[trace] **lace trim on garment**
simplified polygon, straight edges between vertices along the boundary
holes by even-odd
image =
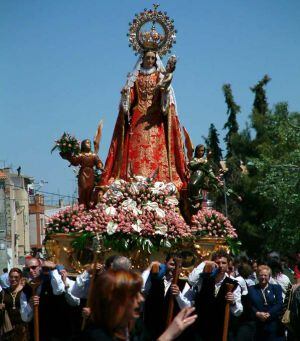
[[[140,73],[144,74],[145,75],[149,75],[157,71],[156,67],[154,65],[152,68],[148,69],[146,69],[142,67],[140,69]]]

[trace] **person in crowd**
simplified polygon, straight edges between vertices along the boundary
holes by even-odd
[[[283,335],[283,331],[280,324],[279,319],[282,313],[282,307],[283,303],[282,298],[282,289],[280,285],[270,283],[271,273],[270,267],[265,265],[260,265],[258,268],[258,279],[259,283],[253,286],[249,287],[249,296],[253,312],[255,314],[256,324],[256,333],[255,340],[260,341],[279,341],[284,340]]]
[[[96,267],[96,271],[97,275],[109,269],[113,269],[118,270],[122,269],[129,270],[132,266],[131,261],[127,257],[118,255],[112,255],[106,259],[104,266],[100,263],[93,264],[88,267],[84,272],[77,277],[75,282],[70,290],[71,295],[80,299],[80,304],[83,318],[87,321],[89,320],[91,311],[87,305],[87,301],[90,285],[90,280],[92,275],[94,271],[94,267]]]
[[[297,284],[293,286],[292,298],[290,306],[290,326],[288,336],[288,341],[299,341],[300,339],[300,322],[299,324],[300,318],[300,285],[298,284],[297,286]]]
[[[295,282],[296,284],[300,284],[300,253],[299,251],[296,255],[296,263],[294,269],[294,276]]]
[[[181,300],[181,307],[195,305],[196,311],[198,317],[197,321],[190,332],[190,336],[191,340],[215,341],[221,340],[223,331],[225,307],[228,302],[230,305],[230,312],[232,316],[240,316],[244,310],[241,301],[241,289],[237,281],[229,277],[227,273],[230,257],[225,250],[222,249],[213,253],[211,257],[212,261],[207,261],[202,263],[196,268],[192,272],[189,277],[189,282],[194,283],[193,287],[186,292],[184,296],[184,300]],[[226,283],[234,285],[232,291],[227,292],[226,287]]]
[[[80,304],[80,298],[76,297],[73,295],[72,294],[72,289],[75,283],[75,281],[69,278],[67,272],[63,266],[60,265],[56,267],[61,277],[64,287],[64,293],[66,301],[70,306],[75,307],[79,306]]]
[[[166,326],[168,312],[170,301],[171,300],[175,299],[173,314],[174,317],[180,310],[180,308],[177,302],[180,300],[180,295],[182,295],[180,291],[184,289],[185,282],[179,279],[178,288],[172,285],[173,277],[173,273],[175,269],[176,254],[170,253],[166,257],[165,262],[162,264],[158,262],[152,262],[150,266],[143,272],[142,276],[144,281],[143,294],[145,295],[144,314],[144,319],[145,325],[151,334],[152,338],[155,339],[162,333]],[[156,267],[158,271],[154,271]]]
[[[9,288],[10,285],[9,280],[8,268],[3,268],[3,274],[1,274],[0,279],[0,286],[5,289],[5,288]]]
[[[127,257],[118,255],[111,255],[106,261],[103,268],[103,265],[99,263],[93,264],[86,270],[76,278],[76,281],[73,286],[71,292],[73,296],[80,298],[87,299],[90,282],[90,278],[93,272],[94,267],[95,265],[98,272],[105,271],[111,268],[117,270],[123,269],[127,270],[131,269],[132,265],[130,260]]]
[[[289,258],[286,256],[282,256],[281,259],[281,265],[283,270],[283,274],[285,274],[289,279],[292,284],[294,284],[294,272],[290,267],[289,262]]]
[[[15,341],[27,341],[29,338],[27,324],[22,321],[20,311],[20,297],[22,292],[23,286],[21,285],[22,273],[20,269],[16,268],[12,268],[9,273],[9,280],[10,286],[2,291],[0,295],[1,299],[1,309],[6,310],[13,328],[10,332],[1,336],[0,339],[4,341],[6,340]]]
[[[228,269],[227,274],[228,276],[234,278],[236,274],[236,267],[233,260],[230,260],[228,265]]]
[[[34,311],[33,307],[37,304],[39,313],[39,326],[40,340],[46,341],[59,340],[68,340],[69,332],[65,327],[65,319],[68,313],[67,304],[64,297],[65,287],[54,263],[49,261],[45,261],[41,262],[38,258],[31,258],[26,261],[26,267],[29,277],[29,281],[24,287],[20,299],[21,309],[20,309],[22,320],[25,322],[30,322],[29,326],[32,337],[33,333],[33,317]],[[32,284],[37,282],[38,286],[34,294]]]
[[[254,284],[257,284],[258,282],[257,275],[258,263],[256,259],[252,259],[250,262],[250,264],[252,268],[252,272],[250,276],[249,275],[249,279],[253,281]]]
[[[78,340],[81,332],[82,318],[82,310],[86,304],[86,301],[76,297],[72,293],[72,289],[76,281],[72,279],[68,276],[66,269],[61,265],[56,266],[56,267],[60,275],[65,289],[64,294],[65,302],[69,305],[65,308],[67,315],[65,318],[65,325],[69,330],[70,338],[72,341]]]
[[[273,284],[278,284],[280,285],[282,289],[283,300],[284,302],[285,298],[287,291],[291,286],[292,285],[289,278],[284,274],[283,273],[283,269],[280,260],[275,259],[271,259],[270,261],[269,259],[268,266],[270,267],[272,275],[270,279],[270,283]]]
[[[241,300],[243,307],[243,311],[241,315],[237,317],[233,317],[231,322],[232,330],[233,337],[235,341],[250,341],[254,340],[255,330],[255,318],[252,309],[251,303],[249,297],[248,290],[249,286],[254,285],[253,281],[249,278],[252,272],[251,266],[245,260],[236,264],[237,266],[237,276],[234,278],[238,281],[241,288]]]
[[[139,330],[135,330],[135,321],[139,318],[141,311],[141,305],[144,300],[143,296],[141,292],[143,281],[141,276],[134,272],[126,270],[113,270],[111,269],[102,273],[97,277],[92,294],[91,316],[93,323],[85,332],[83,336],[83,340],[90,341],[96,340],[109,341],[133,340],[138,341],[145,341],[154,339],[148,339],[143,328]],[[170,326],[159,336],[158,341],[170,341],[179,336],[182,331],[192,324],[196,320],[197,316],[192,314],[195,309],[187,308],[177,315]]]

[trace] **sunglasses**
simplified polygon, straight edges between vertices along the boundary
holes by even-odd
[[[35,270],[39,267],[37,266],[28,266],[30,267],[26,267],[25,270],[26,271],[28,271],[29,273],[30,269]]]

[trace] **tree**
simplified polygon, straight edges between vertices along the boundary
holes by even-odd
[[[237,119],[237,115],[240,111],[240,106],[235,103],[232,92],[230,84],[227,84],[223,85],[223,90],[225,98],[225,101],[227,105],[227,111],[228,119],[224,126],[224,129],[228,129],[228,131],[224,139],[227,145],[227,150],[226,159],[231,157],[235,154],[236,154],[234,149],[233,146],[233,140],[238,133],[239,126],[238,125]]]
[[[268,105],[265,87],[271,79],[268,75],[265,75],[257,84],[250,88],[255,95],[254,99],[251,119],[252,121],[252,126],[256,132],[256,137],[255,139],[258,144],[262,138],[263,139],[266,128],[267,119],[269,108],[268,110]]]
[[[211,124],[209,129],[208,136],[205,140],[206,145],[209,150],[210,150],[211,154],[211,161],[214,171],[218,171],[220,168],[220,162],[222,159],[222,150],[219,145],[219,134],[214,124]]]
[[[280,103],[275,106],[274,112],[269,114],[265,132],[267,139],[274,143],[262,143],[259,147],[260,155],[252,160],[257,172],[257,183],[256,192],[270,207],[269,211],[266,215],[261,223],[261,228],[268,237],[265,245],[268,250],[275,249],[284,252],[288,251],[290,252],[299,250],[300,246],[300,179],[299,175],[300,171],[300,131],[288,123],[290,119],[299,121],[300,117],[300,113],[289,113],[287,103]]]

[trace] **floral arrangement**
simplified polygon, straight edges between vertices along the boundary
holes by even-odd
[[[238,237],[235,229],[232,225],[229,219],[227,218],[221,213],[215,210],[207,209],[202,209],[196,214],[192,216],[191,223],[191,228],[193,232],[197,235],[204,236],[234,239]]]
[[[83,206],[78,206],[70,207],[63,211],[61,211],[50,219],[46,229],[48,234],[55,233],[80,233],[81,236],[77,242],[77,246],[82,246],[82,240],[99,233],[105,246],[112,247],[116,250],[122,251],[132,248],[141,248],[150,252],[155,248],[162,247],[170,247],[182,241],[192,237],[191,229],[185,222],[179,211],[176,186],[172,183],[155,182],[143,177],[135,176],[130,183],[119,179],[111,183],[108,189],[100,199],[96,207],[86,212]]]
[[[56,149],[58,149],[61,153],[66,154],[78,155],[80,151],[80,141],[78,140],[73,136],[72,136],[68,133],[64,132],[60,139],[56,140],[55,142],[55,146],[52,148],[51,153]]]

